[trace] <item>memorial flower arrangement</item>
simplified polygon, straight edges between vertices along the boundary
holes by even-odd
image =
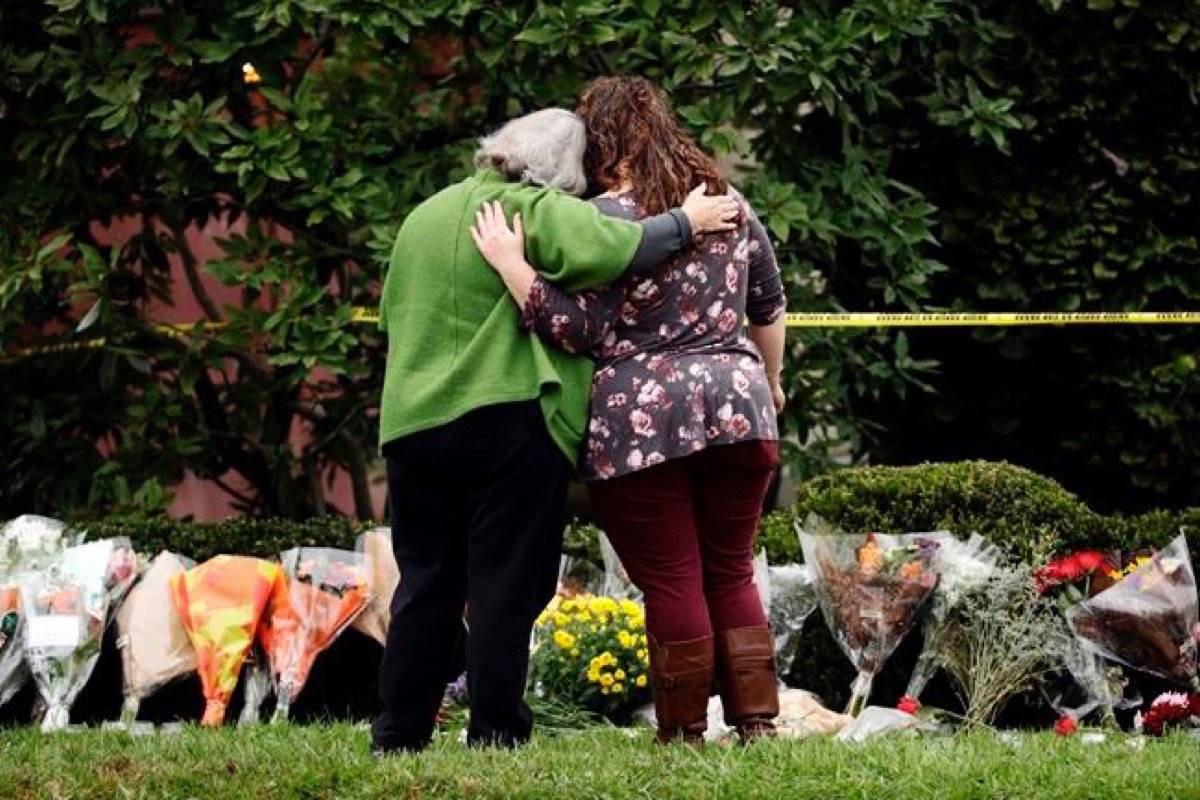
[[[1094,652],[1115,662],[1156,675],[1200,692],[1197,670],[1197,644],[1198,606],[1195,580],[1186,539],[1181,535],[1105,590],[1072,606],[1065,614],[1071,630]]]
[[[918,700],[943,659],[943,651],[949,626],[955,624],[954,613],[961,608],[969,594],[992,579],[1000,559],[999,550],[976,534],[964,541],[948,536],[940,537],[937,558],[939,577],[923,627],[923,645],[902,701],[910,701],[914,708],[919,706]]]
[[[21,608],[26,620],[24,655],[46,707],[41,730],[49,732],[66,728],[69,721],[69,709],[90,676],[99,656],[104,631],[112,605],[126,593],[136,575],[136,559],[127,539],[108,539],[74,546],[66,549],[45,568],[26,572],[20,580]]]
[[[274,721],[286,720],[291,705],[303,689],[316,658],[364,611],[370,598],[370,580],[364,556],[360,553],[330,548],[295,548],[280,554],[286,591],[278,595],[266,614],[259,636],[266,656],[277,700]]]
[[[1139,732],[1154,736],[1161,736],[1169,726],[1175,725],[1194,724],[1200,719],[1200,693],[1165,693],[1157,697],[1145,713],[1139,713],[1135,719],[1134,728]]]
[[[812,571],[818,604],[833,635],[858,672],[846,713],[856,715],[865,707],[874,677],[915,622],[918,610],[929,597],[938,580],[935,558],[939,547],[937,536],[928,534],[889,535],[873,533],[855,535],[838,532],[818,517],[810,514],[799,534],[805,562]]]
[[[551,699],[572,703],[609,719],[624,719],[650,700],[648,642],[645,630],[645,615],[641,605],[632,600],[582,594],[569,598],[557,596],[536,620],[531,669],[537,692]]]
[[[254,642],[261,618],[269,603],[286,602],[286,586],[282,569],[275,563],[248,557],[221,555],[169,579],[171,599],[196,653],[198,670],[206,702],[202,726],[221,726],[224,722],[228,704],[236,687],[241,668]]]

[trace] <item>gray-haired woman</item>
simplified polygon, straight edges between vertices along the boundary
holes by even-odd
[[[453,651],[465,605],[471,608],[466,670],[472,707],[469,743],[514,745],[529,739],[533,718],[523,699],[531,624],[554,592],[565,512],[565,490],[586,426],[592,362],[564,353],[519,330],[517,312],[502,283],[473,246],[470,231],[478,209],[494,200],[523,223],[527,251],[549,280],[573,290],[608,284],[628,270],[647,269],[691,242],[692,233],[729,229],[739,210],[732,197],[705,197],[699,187],[681,207],[636,223],[602,216],[593,206],[565,193],[583,191],[584,127],[578,118],[563,109],[548,109],[514,120],[482,141],[476,156],[477,173],[427,199],[407,217],[396,240],[380,303],[380,326],[390,340],[380,412],[380,446],[386,459],[394,551],[403,577],[392,602],[392,618],[380,675],[382,710],[372,730],[375,751],[417,750],[429,743],[441,695],[454,667]]]

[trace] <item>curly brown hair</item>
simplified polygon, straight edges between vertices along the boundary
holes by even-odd
[[[583,91],[576,112],[586,124],[588,137],[584,163],[590,182],[607,190],[622,184],[622,164],[633,181],[633,197],[648,214],[656,214],[682,204],[690,190],[703,181],[711,194],[726,192],[726,183],[719,175],[714,160],[681,129],[667,101],[648,80],[638,77],[617,76],[596,78]]]

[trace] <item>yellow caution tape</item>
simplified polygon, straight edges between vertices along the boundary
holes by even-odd
[[[793,313],[785,315],[787,327],[818,328],[958,327],[1073,325],[1146,324],[1164,324],[1187,325],[1200,324],[1200,312],[922,312],[906,313],[894,312],[859,312],[855,313]]]
[[[788,328],[887,328],[910,327],[991,327],[1086,325],[1146,325],[1151,324],[1200,325],[1200,311],[1152,312],[1132,311],[1126,312],[859,312],[833,313],[789,313],[784,316]],[[0,358],[0,364],[36,355],[104,347],[108,343],[104,337],[70,341],[14,350]],[[197,328],[207,332],[218,330],[226,323],[206,321],[194,324],[154,323],[153,329],[162,334],[174,337],[184,337]],[[379,319],[377,310],[365,307],[352,307],[351,323],[377,324]]]

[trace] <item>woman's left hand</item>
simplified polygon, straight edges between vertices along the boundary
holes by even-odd
[[[525,264],[524,253],[523,228],[520,213],[514,214],[512,230],[508,226],[502,205],[496,201],[491,203],[485,203],[476,214],[476,220],[471,232],[476,245],[484,259],[494,268],[502,272]]]

